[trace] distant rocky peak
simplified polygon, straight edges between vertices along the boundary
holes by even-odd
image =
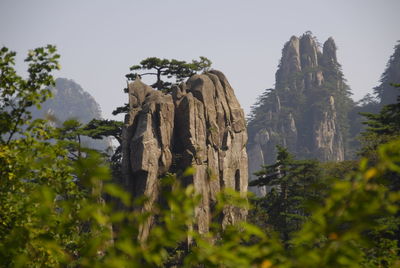
[[[347,119],[348,107],[352,103],[349,97],[349,88],[346,84],[336,55],[337,47],[332,36],[327,40],[322,47],[310,31],[299,37],[292,36],[282,50],[282,57],[276,73],[275,88],[264,93],[260,101],[254,109],[248,124],[249,140],[248,147],[250,176],[254,179],[253,173],[259,170],[263,164],[271,164],[275,161],[276,151],[276,144],[286,147],[299,158],[314,158],[324,161],[340,161],[345,159],[347,139]]]
[[[53,126],[61,126],[64,121],[70,119],[75,119],[85,124],[94,119],[100,119],[102,118],[100,106],[92,96],[81,87],[78,83],[71,79],[61,78],[57,78],[55,81],[55,87],[51,88],[53,97],[47,100],[41,105],[42,109],[31,108],[33,118],[42,118],[49,119],[52,123]],[[108,139],[102,140],[94,140],[86,137],[82,140],[84,146],[101,150],[105,150],[110,146],[110,142]]]
[[[286,43],[282,52],[282,57],[280,65],[280,67],[284,73],[288,73],[296,71],[301,71],[300,56],[300,46],[299,42],[300,42],[298,38],[294,36],[292,36],[292,38]]]
[[[308,32],[299,37],[292,36],[288,42],[287,41],[282,51],[282,56],[279,67],[276,73],[276,89],[285,89],[302,91],[306,88],[317,85],[317,86],[322,84],[324,80],[323,74],[320,69],[322,54],[320,50],[318,42],[314,36]]]
[[[333,83],[337,85],[335,89],[341,90],[345,85],[343,82],[343,75],[341,71],[341,67],[337,60],[337,47],[333,38],[331,37],[326,40],[321,50],[321,46],[316,38],[309,31],[300,37],[292,36],[285,45],[282,51],[282,57],[276,75],[276,90],[288,90],[302,92],[311,88],[320,87],[326,82]],[[334,80],[341,80],[339,81],[332,81]]]
[[[312,68],[318,66],[318,54],[319,50],[318,45],[314,37],[313,37],[309,34],[304,34],[300,39],[300,56],[302,68]]]
[[[337,54],[336,56],[337,47],[333,38],[331,37],[329,37],[327,41],[326,40],[323,46],[323,54],[324,58],[336,63],[337,61]]]
[[[62,78],[57,78],[55,81],[56,86],[53,89],[57,91],[57,93],[60,89],[61,91],[74,92],[75,94],[79,93],[80,94],[84,94],[86,93],[80,85],[73,80],[72,79]]]

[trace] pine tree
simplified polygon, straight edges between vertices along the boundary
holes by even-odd
[[[321,172],[320,171],[318,162],[313,160],[297,160],[283,147],[277,145],[277,162],[271,165],[264,166],[262,170],[257,173],[258,179],[248,184],[251,186],[268,186],[270,189],[269,193],[261,201],[268,214],[269,223],[277,231],[281,234],[282,238],[285,242],[289,241],[290,235],[293,231],[299,230],[302,224],[309,214],[307,206],[310,202],[317,202],[321,196],[317,189],[321,186],[319,181]]]
[[[165,78],[169,79],[174,78],[176,83],[178,83],[200,71],[207,71],[210,67],[212,63],[208,58],[200,56],[200,61],[194,60],[190,63],[174,59],[169,60],[167,59],[162,59],[155,57],[147,58],[141,61],[139,65],[134,65],[129,69],[132,71],[136,71],[141,70],[146,71],[141,73],[130,73],[125,76],[130,80],[134,80],[138,76],[151,75],[156,76],[156,82],[151,86],[159,90],[164,90],[169,91],[173,83],[165,80]]]
[[[113,176],[116,177],[120,177],[121,173],[122,149],[121,150],[122,139],[121,134],[122,136],[122,130],[123,122],[118,121],[114,120],[101,119],[101,120],[97,119],[93,119],[87,124],[82,128],[82,133],[87,136],[94,139],[103,139],[109,137],[114,138],[118,143],[118,144],[110,158],[110,164]]]
[[[368,120],[362,123],[366,125],[366,130],[362,134],[362,144],[361,155],[372,157],[371,155],[376,154],[376,148],[380,145],[400,137],[400,95],[397,98],[397,103],[383,106],[380,112],[376,114],[370,113],[361,113]],[[393,84],[391,85],[400,91],[400,84]]]
[[[388,62],[385,70],[381,77],[381,84],[374,88],[375,93],[381,101],[381,105],[385,105],[394,103],[399,95],[398,91],[393,90],[392,83],[400,83],[400,41],[394,46],[394,52],[391,56]]]

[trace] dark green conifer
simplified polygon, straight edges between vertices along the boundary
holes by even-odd
[[[271,165],[264,166],[262,170],[256,173],[258,179],[250,183],[250,186],[267,186],[270,190],[264,198],[260,199],[260,201],[267,212],[269,221],[268,224],[273,226],[273,228],[281,234],[283,240],[286,242],[290,239],[290,233],[300,229],[301,225],[309,214],[308,205],[312,202],[317,202],[321,197],[321,186],[320,177],[321,172],[317,161],[311,160],[297,160],[283,147],[277,145],[277,161]]]

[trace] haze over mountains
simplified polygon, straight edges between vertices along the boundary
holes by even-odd
[[[32,109],[32,114],[33,118],[46,118],[51,120],[53,124],[59,127],[62,126],[63,122],[69,119],[77,119],[80,123],[85,124],[89,122],[93,119],[101,119],[102,117],[101,108],[94,98],[77,83],[73,80],[64,78],[57,78],[55,87],[52,90],[53,97],[49,99],[41,105],[41,109]],[[100,150],[107,150],[110,145],[110,142],[106,140],[96,140],[84,137],[82,139],[82,145]]]

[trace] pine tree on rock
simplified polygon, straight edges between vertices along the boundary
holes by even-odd
[[[193,59],[191,63],[184,61],[173,59],[162,59],[155,57],[147,58],[141,61],[139,65],[134,65],[129,69],[132,71],[137,71],[142,70],[147,72],[137,73],[130,73],[125,76],[130,80],[135,80],[137,76],[141,76],[150,75],[156,76],[156,82],[150,86],[158,90],[162,90],[169,91],[173,83],[164,79],[175,79],[175,83],[178,83],[200,71],[207,71],[210,67],[212,63],[210,60],[205,57],[201,56],[199,61]]]

